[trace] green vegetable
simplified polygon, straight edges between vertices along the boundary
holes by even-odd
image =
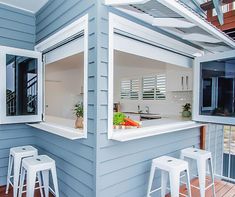
[[[125,114],[121,112],[118,112],[114,114],[113,119],[113,125],[122,125],[120,124],[124,123],[124,118],[126,118],[126,115]]]

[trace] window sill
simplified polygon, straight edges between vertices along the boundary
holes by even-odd
[[[40,122],[42,123],[27,124],[30,126],[47,132],[63,137],[68,139],[73,140],[79,139],[86,138],[82,129],[77,129],[63,126],[55,124],[56,123],[44,122]]]
[[[189,129],[198,128],[205,126],[207,126],[205,124],[197,123],[193,121],[182,121],[168,122],[170,123],[165,122],[162,124],[158,124],[156,119],[155,124],[156,125],[143,126],[142,128],[132,129],[125,129],[127,130],[121,129],[115,129],[113,132],[113,136],[112,134],[111,139],[116,141],[123,142],[139,139],[143,138],[148,137],[166,134],[175,132]]]

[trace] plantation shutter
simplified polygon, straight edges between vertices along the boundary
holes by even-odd
[[[121,82],[121,99],[129,99],[130,93],[130,88],[131,90],[130,85],[130,80],[124,80],[122,81]]]
[[[142,99],[145,100],[154,100],[155,84],[155,76],[145,76],[147,77],[143,77],[142,82],[143,83],[142,86]]]
[[[164,74],[160,74],[156,76],[156,95],[155,99],[158,100],[164,100],[166,97],[166,75]]]
[[[139,98],[139,80],[137,79],[131,79],[129,80],[122,80],[121,83],[121,99],[125,99],[138,100]]]
[[[157,74],[159,75],[151,76],[147,76],[143,77],[142,82],[142,99],[145,100],[164,100],[166,97],[166,75],[164,74]]]
[[[132,100],[138,100],[139,98],[139,80],[137,79],[132,79],[130,85],[131,83],[130,98]]]

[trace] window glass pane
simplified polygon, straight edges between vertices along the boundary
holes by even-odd
[[[211,100],[212,96],[212,79],[210,78],[204,78],[203,81],[203,104],[202,102],[203,107],[209,107],[212,105],[212,101],[211,103],[212,99]]]
[[[226,60],[221,60],[206,62],[201,63],[201,98],[200,105],[201,114],[203,115],[226,116],[230,116],[235,117],[235,59],[224,59]]]
[[[38,93],[37,89],[38,83],[38,71],[37,59],[20,56],[11,55],[7,55],[6,58],[6,116],[32,115],[36,115],[38,110],[37,109],[37,105]]]

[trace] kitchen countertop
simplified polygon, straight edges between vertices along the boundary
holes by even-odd
[[[141,128],[125,129],[114,129],[113,132],[111,139],[118,141],[125,142],[123,141],[128,141],[136,139],[140,139],[140,138],[153,136],[180,131],[183,130],[197,128],[204,126],[206,125],[204,124],[198,123],[193,121],[188,118],[184,118],[177,116],[169,116],[165,117],[163,115],[161,119],[149,120],[143,121],[142,124]]]

